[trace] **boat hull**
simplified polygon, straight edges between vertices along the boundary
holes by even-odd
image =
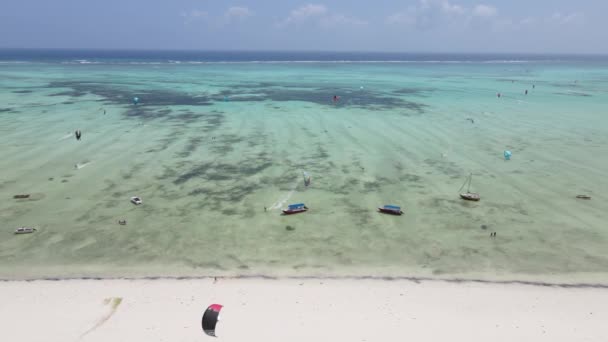
[[[475,193],[461,193],[460,196],[462,199],[470,201],[479,201],[480,199],[480,195]]]
[[[15,230],[14,234],[30,234],[36,232],[36,229],[34,228],[26,228],[24,229],[22,228]]]
[[[305,212],[309,209],[305,208],[302,208],[304,209],[287,210],[282,210],[283,214],[286,215],[291,215]]]
[[[401,210],[397,211],[398,210],[394,210],[382,208],[378,208],[378,211],[381,213],[398,216],[400,216],[404,213]]]

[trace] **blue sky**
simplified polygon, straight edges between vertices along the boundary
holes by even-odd
[[[383,0],[365,1],[343,0],[308,1],[278,0],[256,1],[166,0],[1,0],[0,5],[0,47],[57,48],[180,49],[215,50],[298,50],[448,52],[513,52],[608,53],[608,0],[479,0]]]

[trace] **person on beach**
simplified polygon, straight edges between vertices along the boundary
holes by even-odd
[[[76,130],[75,132],[75,136],[77,140],[81,140],[81,132],[80,130]]]

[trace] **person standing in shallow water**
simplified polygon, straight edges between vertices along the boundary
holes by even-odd
[[[75,132],[75,136],[78,141],[81,140],[81,132],[80,130],[76,130]]]

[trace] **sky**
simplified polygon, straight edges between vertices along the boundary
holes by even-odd
[[[91,48],[114,49],[246,50],[371,51],[400,52],[468,52],[491,53],[509,52],[532,53],[608,53],[608,0],[375,0],[371,1],[343,0],[298,1],[290,0],[242,0],[236,1],[200,0],[0,0],[0,48]]]

